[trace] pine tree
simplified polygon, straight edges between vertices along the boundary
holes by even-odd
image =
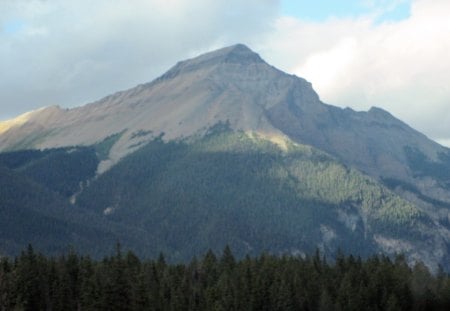
[[[20,303],[20,307],[26,310],[40,310],[45,309],[45,295],[42,291],[44,283],[42,279],[41,281],[39,268],[41,268],[37,255],[31,245],[28,244],[27,251],[22,253],[18,260],[17,273],[17,293]]]
[[[0,309],[1,311],[5,310],[9,310],[13,309],[14,302],[13,295],[14,297],[12,277],[11,273],[12,269],[11,264],[7,258],[0,258]]]
[[[323,290],[320,297],[318,310],[321,311],[334,311],[335,309],[333,300],[328,291],[329,290]]]

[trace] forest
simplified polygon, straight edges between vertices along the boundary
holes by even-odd
[[[379,251],[375,236],[405,241],[421,249],[433,238],[432,220],[425,213],[375,180],[340,162],[317,149],[282,139],[277,143],[259,134],[232,131],[228,124],[219,123],[204,134],[179,141],[165,141],[162,134],[123,159],[103,174],[97,175],[97,168],[101,160],[107,159],[110,149],[122,134],[118,133],[92,146],[86,147],[77,146],[44,150],[28,150],[0,153],[0,254],[15,256],[30,243],[47,255],[56,255],[67,250],[67,245],[73,245],[78,253],[98,259],[109,253],[116,240],[143,258],[153,258],[162,251],[169,260],[185,262],[211,248],[218,254],[227,243],[239,258],[247,254],[255,256],[266,250],[276,253],[294,252],[299,249],[311,254],[317,245],[323,245],[324,252],[333,252],[339,247],[348,253],[365,256]],[[450,270],[445,257],[440,262],[446,270]],[[137,137],[146,133],[138,132],[131,134]]]
[[[259,256],[237,259],[227,245],[220,255],[209,251],[200,258],[194,258],[186,264],[168,263],[162,253],[156,260],[142,260],[130,251],[124,253],[118,244],[115,253],[100,260],[80,255],[74,251],[55,257],[44,256],[30,246],[16,258],[0,258],[0,310],[450,310],[450,277],[441,270],[432,274],[420,261],[411,267],[403,256],[392,258],[377,255],[363,259],[337,252],[333,259],[328,259],[318,251],[310,256],[277,256],[264,253]]]

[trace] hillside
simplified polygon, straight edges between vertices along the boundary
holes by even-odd
[[[120,241],[133,248],[147,247],[147,242],[140,239],[142,232],[135,229],[111,222],[107,219],[100,217],[89,211],[70,204],[70,199],[74,193],[78,193],[82,184],[86,185],[87,180],[95,173],[96,166],[91,166],[91,173],[85,159],[92,158],[92,152],[87,148],[73,149],[68,150],[62,149],[39,151],[22,151],[0,154],[0,255],[17,255],[30,243],[47,254],[54,255],[63,253],[72,248],[98,258],[114,250],[114,244]],[[140,254],[147,255],[144,250]]]
[[[34,161],[15,167],[6,165],[9,171],[22,176],[57,195],[82,213],[90,213],[113,230],[115,237],[128,241],[148,256],[167,249],[172,260],[185,260],[210,248],[220,249],[228,242],[239,255],[267,250],[278,253],[307,253],[318,247],[330,253],[340,247],[359,254],[405,252],[410,260],[421,259],[431,267],[448,264],[450,236],[450,152],[382,109],[374,108],[364,113],[323,104],[307,80],[283,72],[271,66],[244,45],[238,44],[180,62],[156,80],[109,96],[96,102],[73,109],[48,107],[0,124],[0,147],[4,157],[26,149],[52,149],[47,156],[37,152]]]
[[[62,109],[56,106],[48,107],[0,124],[0,151],[36,148],[50,148],[79,145],[90,146],[114,135],[121,135],[99,167],[100,174],[139,147],[163,133],[166,140],[178,139],[200,133],[220,122],[228,122],[233,130],[250,130],[263,133],[282,134],[299,143],[310,145],[334,155],[346,164],[356,168],[378,179],[392,181],[385,184],[390,186],[394,184],[400,194],[411,197],[425,209],[432,210],[427,201],[440,202],[440,206],[450,204],[449,180],[435,175],[437,170],[421,170],[415,163],[411,163],[411,149],[432,166],[450,166],[449,151],[408,126],[382,109],[373,108],[366,112],[357,112],[350,109],[342,109],[322,103],[308,81],[285,73],[271,66],[244,45],[238,44],[180,62],[159,78],[149,83],[105,97],[97,102],[72,109]],[[439,221],[436,210],[434,217]]]
[[[169,247],[179,251],[179,256],[184,259],[212,248],[218,251],[228,243],[240,255],[258,253],[265,249],[280,253],[310,253],[318,246],[325,251],[334,251],[339,247],[352,252],[366,254],[381,251],[393,252],[389,247],[389,243],[395,243],[416,258],[424,258],[432,249],[424,241],[425,236],[445,242],[432,231],[430,219],[413,205],[402,199],[372,179],[341,164],[331,157],[313,148],[295,143],[286,138],[269,138],[243,132],[235,132],[223,125],[214,127],[204,136],[186,141],[164,143],[162,139],[157,139],[126,158],[96,180],[78,197],[77,204],[115,221],[123,222],[146,230],[152,236],[162,236]]]

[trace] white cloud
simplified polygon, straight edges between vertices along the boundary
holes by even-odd
[[[277,21],[277,30],[272,35],[272,43],[268,49],[273,53],[273,61],[282,63],[285,70],[295,73],[311,81],[324,102],[342,106],[348,106],[360,110],[365,110],[372,106],[382,107],[434,139],[450,139],[450,58],[448,57],[450,49],[450,1],[442,0],[418,0],[413,3],[410,17],[404,21],[376,23],[371,15],[357,19],[332,19],[322,23],[310,23],[283,17]]]

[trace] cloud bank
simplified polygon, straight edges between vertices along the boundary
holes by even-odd
[[[280,55],[273,61],[283,63],[283,68],[309,80],[325,102],[343,107],[349,106],[358,110],[366,110],[372,106],[382,107],[429,136],[444,143],[450,136],[450,59],[449,55],[450,47],[450,2],[445,0],[418,0],[413,2],[410,17],[401,21],[393,22],[375,23],[376,16],[366,16],[356,19],[331,19],[321,23],[305,22],[289,17],[282,17],[277,20],[276,32],[272,36],[270,46],[272,50],[280,48],[289,52],[285,55]]]

